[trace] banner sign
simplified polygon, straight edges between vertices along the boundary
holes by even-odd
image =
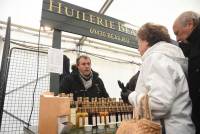
[[[41,24],[45,26],[48,26],[54,29],[57,29],[63,31],[77,34],[102,40],[134,48],[138,48],[137,44],[136,35],[136,30],[130,28],[130,24],[127,23],[105,15],[98,14],[98,13],[78,6],[65,2],[57,0],[44,0],[43,2],[42,13],[42,17]]]

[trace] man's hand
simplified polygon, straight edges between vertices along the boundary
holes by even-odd
[[[122,91],[121,93],[121,97],[123,101],[123,102],[128,103],[129,103],[128,98],[129,94],[133,91],[131,91],[127,89],[126,91]]]
[[[118,80],[118,84],[121,89],[122,89],[121,93],[121,97],[123,101],[123,102],[128,103],[129,103],[128,98],[129,95],[132,91],[128,89],[124,86],[124,82],[123,84],[120,80]]]
[[[119,86],[122,90],[122,92],[124,92],[128,89],[124,86],[124,83],[119,80],[117,81]]]

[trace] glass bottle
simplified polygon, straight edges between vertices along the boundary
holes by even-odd
[[[76,105],[74,101],[72,101],[70,105],[70,122],[74,125],[76,125],[76,115],[77,109]]]
[[[83,107],[82,118],[83,116],[83,126],[86,125],[88,125],[88,114],[86,110],[86,107]]]
[[[77,112],[76,116],[77,115],[76,119],[76,123],[78,128],[83,127],[83,123],[84,125],[83,120],[82,108],[80,107],[78,107]]]

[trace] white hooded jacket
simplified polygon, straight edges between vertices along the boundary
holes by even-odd
[[[143,62],[140,69],[140,73],[138,78],[136,87],[134,92],[131,93],[128,98],[130,103],[134,105],[138,104],[142,96],[146,93],[149,95],[149,102],[152,114],[153,120],[160,122],[160,119],[164,119],[166,134],[195,134],[195,129],[191,119],[191,112],[192,108],[191,101],[189,96],[189,92],[187,80],[184,72],[187,72],[187,61],[184,56],[181,49],[174,45],[170,44],[166,42],[158,42],[147,50],[142,57]]]

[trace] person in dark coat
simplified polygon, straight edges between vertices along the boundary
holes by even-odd
[[[135,89],[137,81],[139,74],[139,70],[134,76],[133,75],[127,84],[126,83],[126,88],[132,91],[135,91]]]
[[[74,97],[74,100],[77,100],[77,97],[89,97],[89,99],[93,98],[94,97],[99,97],[97,98],[104,97],[106,98],[109,97],[109,96],[105,88],[103,81],[99,78],[99,74],[91,69],[91,61],[89,57],[84,55],[80,56],[79,56],[76,61],[76,67],[74,67],[73,66],[72,71],[69,76],[66,77],[62,80],[60,88],[60,93],[73,93]],[[76,68],[77,66],[77,70]]]
[[[70,74],[70,59],[65,55],[63,55],[63,71],[61,75],[60,76],[60,84],[61,82],[64,78],[65,77]]]
[[[192,11],[186,11],[177,17],[173,25],[173,30],[180,47],[182,50],[185,56],[188,57],[188,80],[190,95],[192,102],[192,119],[196,127],[196,134],[200,134],[200,15]]]
[[[129,81],[126,85],[125,87],[124,84],[124,83],[119,80],[118,79],[118,84],[121,89],[122,89],[121,93],[121,97],[124,102],[128,102],[128,94],[132,92],[133,91],[135,91],[135,89],[137,81],[139,75],[139,71],[134,75],[133,75]]]

